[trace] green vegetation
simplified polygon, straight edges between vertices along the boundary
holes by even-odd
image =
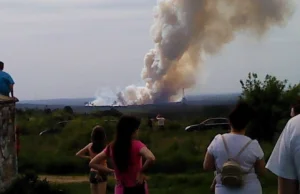
[[[202,166],[204,155],[207,147],[210,141],[216,134],[226,132],[214,130],[209,131],[188,133],[183,130],[188,123],[184,123],[176,121],[168,121],[166,131],[152,131],[146,127],[146,120],[144,120],[138,137],[156,154],[157,162],[148,173],[150,177],[149,184],[152,192],[167,194],[179,191],[182,193],[195,193],[200,190],[207,191],[207,193],[212,180],[213,172],[204,172]],[[115,122],[105,122],[105,120],[110,120],[110,117],[96,118],[84,118],[81,116],[75,116],[72,121],[67,124],[59,134],[51,134],[40,136],[36,135],[39,133],[23,135],[21,139],[21,150],[19,160],[20,171],[25,173],[28,169],[33,170],[39,174],[58,174],[62,175],[73,174],[88,174],[88,161],[78,158],[74,156],[77,151],[88,143],[92,127],[96,124],[100,124],[106,128],[109,139],[113,139],[113,134]],[[61,185],[71,193],[89,193],[89,187],[87,183],[73,184]],[[262,180],[266,183],[265,193],[271,193],[275,188],[267,188],[277,183],[273,176],[270,175]],[[270,154],[272,149],[272,145],[268,143],[262,143],[267,159]],[[42,115],[33,117],[32,121],[27,121],[28,123],[32,122],[36,122],[42,119]],[[111,180],[109,190],[113,189],[113,183]]]
[[[16,180],[14,180],[10,187],[5,190],[2,194],[52,194],[67,194],[68,189],[60,185],[52,185],[46,180],[40,180],[35,174],[31,173],[27,173],[27,174],[19,176]]]
[[[290,115],[290,106],[295,103],[299,100],[300,92],[300,83],[294,85],[288,84],[287,80],[280,81],[275,77],[270,75],[266,75],[264,80],[262,81],[259,79],[257,74],[253,73],[249,73],[248,77],[245,81],[241,81],[243,91],[241,99],[246,101],[256,109],[257,113],[257,117],[253,123],[249,126],[248,135],[255,139],[272,141],[276,132],[281,132]]]
[[[21,150],[19,160],[19,168],[22,173],[28,169],[33,170],[38,173],[51,174],[78,174],[88,172],[88,161],[78,158],[74,156],[77,151],[89,143],[91,130],[95,124],[99,124],[105,127],[108,137],[111,141],[113,137],[115,122],[104,122],[111,118],[105,117],[100,119],[94,118],[83,118],[79,116],[68,123],[59,134],[46,134],[42,136],[38,136],[38,131],[34,134],[30,133],[21,137]],[[150,173],[175,173],[198,172],[202,172],[202,162],[206,147],[214,136],[218,131],[199,133],[188,133],[183,130],[187,124],[171,121],[167,121],[167,130],[163,131],[151,131],[146,125],[146,120],[144,120],[139,133],[139,138],[152,149],[158,159],[156,165],[151,169]],[[27,123],[36,122],[43,119],[37,116]]]
[[[200,173],[198,174],[185,174],[173,175],[159,174],[151,176],[149,183],[149,187],[151,194],[172,194],[176,193],[189,194],[203,193],[206,194],[210,193],[209,187],[211,183],[212,177],[213,179],[212,173]],[[276,177],[269,174],[261,180],[263,188],[263,194],[273,194],[277,192]],[[89,187],[88,183],[74,183],[70,184],[65,184],[61,186],[66,189],[69,193],[76,194],[89,194]],[[112,179],[108,185],[108,194],[113,194],[113,189],[114,183]]]
[[[29,170],[41,174],[53,174],[57,175],[80,174],[87,174],[89,170],[88,167],[88,161],[75,157],[75,153],[89,142],[92,128],[97,124],[102,125],[106,130],[109,140],[112,140],[114,134],[115,120],[121,115],[116,111],[97,112],[90,114],[78,114],[74,113],[71,107],[65,107],[65,109],[52,111],[46,108],[44,111],[34,110],[18,111],[18,124],[22,132],[21,141],[21,149],[19,159],[19,169],[22,174]],[[162,131],[155,130],[153,131],[147,127],[147,122],[144,111],[140,116],[143,117],[139,133],[139,137],[154,153],[157,159],[156,163],[147,174],[150,176],[149,182],[151,193],[158,194],[181,193],[187,193],[191,194],[200,192],[209,193],[209,189],[213,176],[213,172],[204,172],[202,168],[203,159],[206,149],[210,142],[216,134],[227,132],[214,130],[199,132],[188,133],[183,130],[188,125],[195,124],[208,117],[215,116],[226,116],[229,112],[229,107],[203,107],[200,114],[198,108],[188,107],[190,108],[183,107],[182,111],[177,109],[173,113],[166,116],[166,129]],[[255,106],[259,113],[258,117],[260,122],[256,122],[249,126],[249,134],[259,139],[265,153],[266,160],[270,156],[274,143],[268,139],[268,135],[272,137],[277,129],[282,129],[289,117],[289,104],[296,100],[300,90],[299,84],[285,89],[286,82],[280,82],[273,77],[267,76],[265,81],[261,82],[257,80],[257,75],[253,74],[249,74],[249,79],[242,83],[243,89],[242,99]],[[73,194],[85,194],[89,193],[89,185],[86,183],[63,184],[61,187]],[[276,180],[274,176],[269,173],[261,179],[263,185],[264,193],[269,194],[276,192]],[[66,125],[58,129],[56,134],[47,134],[40,136],[38,134],[45,129],[55,127],[55,123],[66,120],[70,120]],[[265,118],[269,119],[267,123],[273,123],[276,127],[267,125],[261,118]],[[113,179],[109,184],[109,193],[112,193],[113,187]],[[264,128],[254,128],[259,124],[263,124]],[[177,114],[186,116],[175,116]]]

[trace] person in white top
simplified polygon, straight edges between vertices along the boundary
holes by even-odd
[[[165,119],[165,118],[158,114],[156,118],[157,120],[158,128],[160,129],[164,129]]]
[[[266,168],[268,169],[278,177],[278,194],[299,194],[300,169],[300,114],[299,107],[300,109],[300,104],[296,105],[298,106],[293,106],[291,114],[292,118],[289,120],[279,138],[267,163]]]
[[[207,152],[204,161],[203,166],[204,170],[209,170],[213,171],[217,169],[222,169],[223,164],[228,161],[229,158],[232,158],[240,164],[241,168],[245,171],[246,175],[244,175],[244,184],[242,188],[237,189],[233,190],[222,185],[220,172],[217,173],[215,179],[215,194],[261,194],[262,190],[260,182],[258,179],[257,174],[260,175],[264,174],[265,168],[264,153],[257,140],[252,140],[248,137],[245,134],[246,127],[254,115],[254,111],[245,103],[239,103],[229,116],[229,120],[231,125],[231,132],[223,135],[217,135],[211,143],[207,149]],[[242,148],[244,150],[241,152]],[[240,155],[237,157],[235,156]]]

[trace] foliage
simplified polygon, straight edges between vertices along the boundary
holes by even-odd
[[[41,114],[37,114],[33,113],[30,121],[25,120],[26,114],[18,116],[18,123],[22,131],[22,126],[26,126],[27,130],[26,134],[22,134],[21,139],[21,146],[19,158],[19,168],[20,172],[24,172],[30,168],[38,173],[53,174],[78,174],[89,172],[88,163],[90,161],[75,157],[76,152],[90,142],[90,137],[92,129],[97,124],[102,125],[105,129],[109,140],[113,140],[117,117],[105,116],[101,117],[90,115],[75,115],[71,121],[64,126],[60,133],[40,136],[38,129],[46,128],[49,123],[56,121],[50,116],[61,113],[57,111],[52,111],[51,115]],[[211,140],[216,134],[226,132],[224,131],[209,131],[198,133],[189,133],[184,131],[184,128],[192,123],[192,121],[186,120],[177,120],[166,119],[166,129],[162,131],[157,129],[156,124],[153,131],[147,125],[147,118],[143,118],[139,133],[139,137],[155,154],[158,159],[156,163],[148,173],[171,173],[202,172],[202,163],[206,148]]]
[[[67,194],[67,192],[63,190],[59,187],[54,185],[52,185],[46,180],[42,180],[38,179],[38,176],[33,173],[27,173],[27,174],[19,176],[10,186],[7,190],[6,190],[1,194]]]
[[[155,165],[146,173],[150,175],[149,186],[153,194],[189,193],[190,194],[202,192],[207,193],[213,177],[213,172],[206,173],[202,169],[202,164],[207,147],[215,135],[226,132],[214,130],[188,133],[183,130],[186,126],[199,123],[209,117],[226,117],[232,107],[228,106],[200,107],[184,106],[178,111],[178,107],[168,110],[152,110],[152,113],[159,112],[166,118],[166,130],[157,130],[154,124],[154,131],[148,127],[146,118],[150,115],[145,111],[141,113],[134,113],[129,110],[126,112],[143,117],[139,132],[139,137],[153,152],[157,159]],[[86,174],[89,170],[87,160],[75,157],[75,153],[89,143],[91,131],[95,125],[101,125],[105,128],[109,141],[113,140],[116,122],[122,114],[115,109],[94,112],[90,114],[77,114],[68,110],[33,110],[17,110],[17,121],[22,133],[21,140],[21,148],[19,158],[19,171],[23,173],[29,169],[41,174]],[[257,110],[257,117],[249,127],[249,135],[260,140],[267,160],[274,145],[263,140],[270,140],[276,131],[281,130],[289,118],[289,106],[299,97],[300,85],[288,85],[286,80],[282,81],[278,80],[273,76],[267,75],[264,81],[259,80],[257,74],[249,73],[247,81],[241,81],[243,92],[240,100],[245,100]],[[89,194],[89,185],[85,183],[78,184],[62,185],[64,194],[67,190],[73,194]],[[273,186],[277,178],[268,173],[267,177],[262,178],[263,193],[270,194],[276,192],[276,187]],[[39,136],[40,131],[55,125],[58,121],[70,120],[59,133]],[[47,181],[42,181],[32,178],[39,184],[38,188],[42,188],[39,193],[46,193],[51,190]],[[113,193],[113,180],[109,181],[108,194]],[[21,181],[20,186],[24,190],[32,187]],[[6,194],[17,193],[18,185],[14,191]]]
[[[115,128],[118,117],[106,116],[102,113],[97,115],[92,114],[86,115],[74,115],[71,121],[66,124],[62,129],[60,133],[54,134],[48,134],[41,136],[38,135],[41,131],[54,125],[57,121],[57,114],[64,118],[70,114],[60,110],[56,110],[46,114],[44,111],[37,112],[30,110],[28,115],[26,109],[22,115],[18,115],[18,124],[22,132],[21,139],[21,148],[19,158],[19,171],[24,173],[27,169],[31,169],[39,173],[54,174],[69,174],[84,173],[88,172],[88,161],[75,157],[75,153],[89,142],[92,128],[97,124],[101,125],[105,128],[109,140],[113,140]],[[147,125],[147,119],[143,117],[139,134],[139,138],[160,158],[150,173],[182,173],[186,171],[201,171],[201,165],[203,152],[199,145],[203,143],[204,134],[191,134],[184,131],[185,126],[192,124],[190,121],[180,120],[175,120],[167,119],[166,124],[166,129],[163,131],[156,130],[156,124],[153,132]],[[205,140],[206,144],[218,132],[212,132],[207,136],[211,136]]]
[[[240,99],[247,102],[255,108],[257,116],[255,120],[249,127],[249,135],[253,138],[259,139],[272,140],[277,130],[282,130],[282,126],[286,121],[289,117],[289,109],[290,105],[297,101],[297,98],[299,98],[300,92],[300,83],[293,85],[288,85],[287,80],[278,80],[275,76],[267,75],[263,81],[259,80],[258,75],[254,73],[249,73],[248,78],[244,81],[240,81],[243,91]]]
[[[72,108],[69,106],[65,106],[63,110],[65,110],[63,111],[69,114],[73,114],[74,113]]]

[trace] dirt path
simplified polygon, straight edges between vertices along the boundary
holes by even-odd
[[[38,177],[42,180],[46,178],[47,180],[48,181],[54,183],[77,183],[88,182],[88,176],[64,176],[48,175],[41,175]]]

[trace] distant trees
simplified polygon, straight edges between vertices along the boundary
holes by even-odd
[[[44,111],[44,113],[48,115],[52,113],[51,109],[49,108],[47,107],[49,106],[45,106]]]
[[[250,137],[255,138],[259,140],[263,139],[266,140],[272,140],[276,131],[282,130],[286,122],[289,118],[290,108],[291,104],[296,102],[300,95],[300,83],[293,85],[288,84],[288,80],[278,80],[275,76],[267,75],[263,81],[259,80],[257,73],[249,73],[248,78],[244,81],[242,80],[240,81],[243,91],[242,90],[241,100],[245,101],[254,107],[257,114],[255,119],[249,127],[248,132]]]
[[[73,109],[69,106],[65,106],[63,110],[64,110],[64,112],[72,115],[74,113]]]

